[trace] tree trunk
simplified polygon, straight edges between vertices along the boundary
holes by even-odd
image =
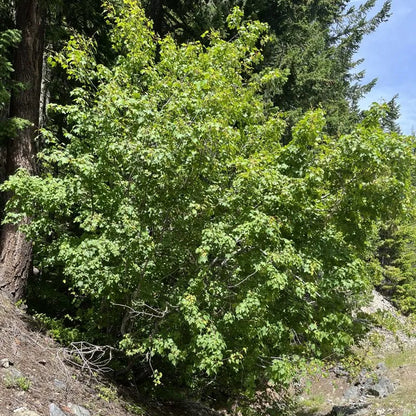
[[[32,125],[20,131],[17,136],[8,140],[6,148],[5,172],[7,177],[15,173],[17,169],[23,168],[34,174],[36,165],[35,160],[36,153],[34,140],[39,120],[39,103],[42,73],[42,66],[44,31],[44,17],[43,0],[16,0],[16,27],[22,32],[22,40],[18,47],[14,59],[14,80],[25,85],[23,89],[12,94],[10,108],[10,117],[18,117],[30,121]],[[30,242],[26,240],[23,234],[18,231],[16,226],[6,225],[1,228],[0,241],[0,289],[15,300],[22,297],[29,273],[32,260],[32,247]]]

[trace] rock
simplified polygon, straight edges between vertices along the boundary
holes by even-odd
[[[85,408],[76,404],[68,403],[68,407],[71,411],[71,415],[72,414],[75,416],[91,416],[91,413]]]
[[[385,373],[387,372],[387,368],[384,362],[381,362],[377,364],[376,368],[376,372],[379,373]]]
[[[337,377],[347,377],[349,376],[349,372],[341,365],[337,365],[331,369],[331,372]]]
[[[373,290],[372,293],[373,298],[369,305],[361,308],[361,311],[368,314],[373,314],[379,311],[384,311],[389,313],[395,317],[399,320],[403,320],[403,317],[401,317],[394,306],[381,294],[375,290]]]
[[[0,360],[0,366],[4,368],[8,368],[11,364],[12,365],[14,364],[7,358],[5,358]]]
[[[334,406],[331,411],[327,416],[341,416],[339,415],[345,416],[349,415],[360,416],[364,416],[367,412],[367,407],[370,405],[367,403],[360,404],[358,403],[352,403],[354,404],[343,406]]]
[[[19,408],[14,410],[13,414],[17,416],[40,416],[38,413],[27,409],[26,407],[21,407]]]
[[[364,374],[364,378],[362,383],[364,392],[366,394],[378,397],[385,397],[389,394],[393,392],[395,388],[394,385],[386,375],[387,373],[387,369],[384,363],[379,363],[372,374]]]
[[[59,406],[58,406],[54,403],[50,403],[49,408],[49,415],[52,416],[67,416],[66,413],[65,413],[61,410]]]
[[[382,375],[374,385],[370,386],[367,390],[368,394],[378,397],[385,397],[389,395],[390,393],[394,392],[395,388],[394,384],[386,377]]]
[[[363,370],[354,384],[345,392],[344,397],[348,402],[355,402],[366,396],[385,397],[390,394],[395,390],[395,384],[386,376],[387,372],[387,369],[384,363],[379,363],[376,367],[374,371],[370,372],[366,370]]]
[[[359,386],[353,385],[346,390],[344,394],[344,398],[348,401],[353,401],[359,398],[362,394],[361,390]]]
[[[64,382],[58,379],[54,379],[53,384],[54,382],[54,386],[61,390],[66,390],[67,388],[67,384]]]
[[[25,378],[22,372],[14,368],[7,368],[7,370],[5,370],[3,378],[7,384],[8,383],[14,384],[17,380]]]

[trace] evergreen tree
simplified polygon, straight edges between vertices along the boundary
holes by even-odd
[[[54,73],[46,80],[44,47],[47,43],[49,48],[60,49],[69,38],[69,33],[75,30],[88,36],[95,35],[102,45],[109,44],[108,35],[102,29],[105,25],[100,2],[93,0],[78,2],[47,2],[35,0],[20,0],[12,2],[6,0],[0,3],[0,30],[2,30],[0,50],[1,64],[4,69],[1,78],[1,94],[0,133],[2,140],[0,152],[0,178],[2,182],[21,167],[33,173],[37,170],[36,153],[41,142],[35,143],[35,137],[39,136],[39,127],[40,119],[44,119],[49,95],[56,102],[69,102],[69,91],[75,86],[68,82],[62,71]],[[1,229],[0,242],[0,288],[15,299],[19,299],[23,294],[32,264],[31,245],[15,227],[10,225],[3,225]],[[5,48],[14,42],[20,32],[21,39],[12,55]],[[100,49],[103,61],[111,59],[110,47]],[[3,194],[0,211],[8,195]],[[9,74],[12,78],[9,83]],[[11,66],[7,63],[9,58]]]
[[[36,169],[36,150],[34,142],[39,119],[39,104],[42,74],[43,50],[45,23],[45,10],[43,1],[33,0],[18,0],[15,4],[15,18],[16,28],[21,34],[21,39],[13,58],[13,80],[21,85],[21,88],[11,90],[9,118],[26,119],[28,123],[12,135],[7,135],[4,146],[3,171],[6,178],[15,173],[18,169],[22,168],[33,174]],[[1,227],[0,240],[0,288],[13,298],[18,300],[22,296],[30,270],[32,259],[32,249],[31,244],[15,225],[6,224]]]
[[[281,111],[287,112],[289,127],[306,110],[321,107],[327,112],[327,130],[331,133],[347,132],[361,117],[357,102],[373,87],[375,80],[362,86],[363,72],[354,73],[355,67],[362,61],[355,61],[354,56],[358,49],[364,36],[372,32],[389,17],[390,1],[386,1],[382,7],[373,17],[369,17],[375,4],[375,0],[368,0],[358,7],[349,5],[349,1],[345,0],[330,1],[324,0],[316,0],[309,2],[285,0],[233,0],[224,1],[216,0],[193,2],[186,0],[177,1],[160,0],[147,2],[149,16],[157,20],[155,28],[159,34],[173,33],[176,39],[180,42],[198,39],[202,33],[211,28],[219,30],[222,35],[226,35],[225,17],[235,5],[241,6],[247,18],[254,18],[269,24],[272,39],[266,51],[263,66],[272,66],[288,72],[286,83],[274,85],[269,95]]]

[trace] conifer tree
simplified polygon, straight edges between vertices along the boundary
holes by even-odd
[[[354,71],[359,62],[354,59],[363,37],[377,29],[380,24],[388,19],[390,10],[390,1],[386,1],[380,10],[372,16],[375,0],[368,0],[359,6],[351,5],[348,0],[315,0],[306,4],[301,1],[283,0],[279,1],[265,0],[215,0],[194,2],[187,0],[173,1],[167,0],[147,1],[148,16],[157,19],[156,32],[160,34],[173,33],[179,42],[198,39],[201,34],[211,27],[226,35],[225,18],[235,5],[242,7],[247,18],[254,18],[269,24],[272,39],[266,51],[263,66],[271,66],[288,71],[288,77],[285,83],[275,85],[270,92],[273,101],[281,110],[286,112],[291,125],[303,112],[313,108],[322,107],[327,113],[327,130],[332,133],[347,132],[361,117],[357,102],[374,86],[375,80],[365,85],[361,84],[365,73]]]

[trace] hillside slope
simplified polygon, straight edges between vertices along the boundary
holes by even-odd
[[[134,401],[128,389],[110,383],[105,377],[92,374],[86,366],[82,369],[70,364],[65,350],[49,337],[39,331],[32,318],[0,294],[0,416],[197,416],[218,416],[218,413],[200,404],[191,402],[169,403],[148,402],[134,391]],[[378,333],[384,337],[378,349],[373,352],[372,359],[375,368],[383,368],[383,375],[394,384],[394,390],[384,397],[373,396],[364,390],[355,397],[348,397],[357,385],[357,379],[349,377],[343,372],[334,372],[311,379],[309,383],[312,387],[306,390],[299,399],[299,410],[293,413],[300,416],[347,415],[366,416],[416,415],[416,339],[399,332],[394,334],[382,328],[377,328]],[[376,293],[369,312],[383,311],[389,313],[403,324],[407,323],[383,297]],[[263,407],[261,414],[276,416],[276,412]]]
[[[67,351],[49,337],[41,332],[31,317],[13,304],[0,293],[0,416],[168,416],[214,416],[219,414],[199,403],[187,402],[150,402],[139,395],[137,391],[113,384],[103,375],[93,373],[88,365],[69,356]],[[106,363],[99,355],[85,357]]]
[[[380,294],[374,290],[374,299],[364,311],[371,314],[376,313],[380,316],[384,315],[384,322],[391,330],[381,327],[374,328],[367,339],[357,352],[359,357],[365,361],[365,368],[355,376],[348,374],[341,366],[327,374],[317,376],[309,381],[311,388],[305,391],[299,399],[301,409],[296,416],[344,416],[348,415],[363,416],[416,416],[416,334],[414,322],[400,314],[392,304]]]
[[[67,415],[94,416],[131,416],[145,413],[120,398],[117,394],[117,389],[101,379],[93,377],[89,374],[69,365],[64,358],[64,350],[57,345],[52,339],[37,330],[30,317],[4,297],[0,295],[0,415],[5,416],[9,415],[34,416],[63,416]],[[130,407],[134,412],[126,410]]]

